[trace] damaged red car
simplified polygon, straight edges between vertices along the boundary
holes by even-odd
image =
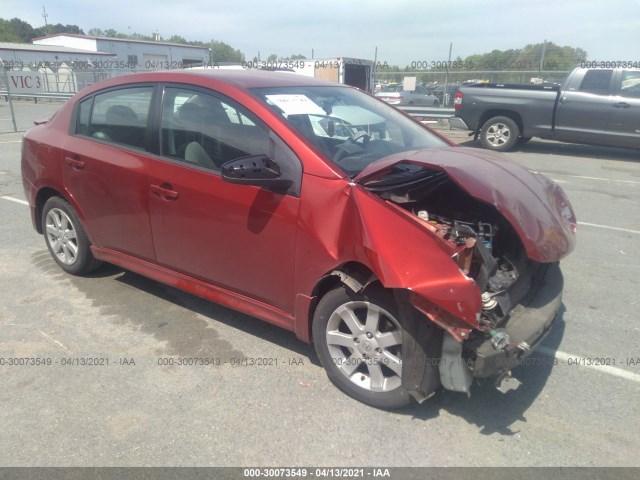
[[[63,270],[80,276],[108,262],[291,330],[301,341],[312,342],[331,381],[348,395],[377,408],[397,408],[427,398],[440,388],[468,393],[474,379],[495,377],[500,387],[510,379],[510,371],[532,352],[550,330],[561,302],[563,281],[558,262],[574,249],[576,222],[570,203],[561,188],[548,179],[489,152],[457,147],[411,118],[358,89],[287,73],[225,70],[132,74],[101,82],[77,94],[48,121],[29,130],[22,145],[22,175],[34,227],[44,238],[50,253]]]

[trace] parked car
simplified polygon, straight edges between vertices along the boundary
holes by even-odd
[[[432,106],[438,106],[440,102],[434,95],[432,95],[426,87],[418,85],[413,91],[404,90],[403,85],[401,84],[392,84],[384,87],[378,92],[375,93],[375,96],[392,105],[409,105]]]
[[[432,93],[438,100],[441,105],[445,107],[452,107],[454,103],[454,99],[456,94],[460,89],[462,87],[458,84],[455,83],[447,85],[446,90],[444,85],[440,85],[435,88]]]
[[[69,274],[83,275],[108,262],[291,330],[301,341],[312,342],[331,381],[350,396],[375,407],[392,408],[408,405],[411,397],[421,401],[440,388],[468,393],[473,378],[498,377],[500,386],[552,328],[561,300],[563,283],[558,261],[574,249],[576,221],[568,199],[556,183],[492,153],[456,147],[418,122],[352,87],[284,73],[230,70],[148,72],[121,76],[87,87],[66,103],[49,121],[26,132],[22,148],[22,176],[34,226],[59,266]]]
[[[640,69],[608,68],[585,68],[577,67],[567,78],[563,84],[519,85],[490,84],[477,86],[463,87],[456,96],[455,102],[456,116],[450,120],[451,127],[472,131],[475,139],[479,138],[485,148],[497,151],[506,151],[535,137],[562,141],[640,149]]]

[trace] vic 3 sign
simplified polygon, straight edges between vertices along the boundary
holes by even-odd
[[[10,91],[17,93],[22,93],[43,92],[43,83],[42,76],[34,72],[8,72],[8,82]]]

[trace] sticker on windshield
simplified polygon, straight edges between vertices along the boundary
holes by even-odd
[[[282,110],[286,115],[297,114],[312,114],[325,115],[324,110],[305,95],[301,94],[277,94],[275,95],[266,95],[266,98]]]

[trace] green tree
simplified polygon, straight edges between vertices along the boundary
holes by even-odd
[[[12,18],[9,22],[11,28],[14,33],[20,38],[22,42],[26,43],[30,42],[33,37],[34,39],[34,30],[32,26],[28,23],[24,21],[17,18]]]
[[[203,45],[210,49],[211,55],[211,61],[218,62],[233,62],[238,63],[244,61],[245,58],[243,53],[239,50],[235,49],[224,42],[213,40],[213,38],[209,44]]]
[[[188,41],[184,38],[178,35],[172,35],[167,41],[167,42],[181,44],[188,44]]]
[[[113,38],[118,38],[119,33],[114,29],[108,29],[103,32],[103,36]]]
[[[521,81],[530,74],[537,72],[548,72],[542,76],[553,76],[553,72],[557,71],[560,76],[572,69],[579,63],[587,59],[587,53],[584,49],[567,46],[559,46],[551,42],[535,44],[530,44],[518,49],[513,49],[504,51],[498,50],[483,54],[477,54],[466,57],[464,61],[468,64],[473,64],[473,70],[480,71],[510,71],[514,73],[500,75],[499,81],[503,82],[516,81]]]
[[[49,26],[52,34],[64,33],[84,35],[83,31],[79,26],[75,25],[63,25],[59,23],[58,24]]]
[[[14,17],[13,19],[9,20],[0,19],[0,41],[4,41],[18,43],[29,43],[35,36],[33,27],[28,23]]]
[[[9,21],[0,18],[0,41],[5,42],[15,43],[19,43],[23,41],[18,34],[15,33]]]

